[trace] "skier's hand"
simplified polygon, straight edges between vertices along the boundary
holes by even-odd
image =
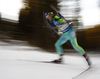
[[[59,31],[58,34],[58,35],[62,36],[61,35],[64,33]]]
[[[74,22],[69,22],[69,24],[72,24]]]

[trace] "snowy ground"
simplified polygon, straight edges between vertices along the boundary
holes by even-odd
[[[41,49],[36,47],[22,46],[18,46],[6,44],[4,45],[1,41],[0,43],[0,79],[71,79],[76,76],[87,68],[88,66],[86,62],[83,57],[78,54],[68,54],[64,56],[64,63],[66,64],[53,64],[45,63],[35,62],[38,61],[46,61],[53,60],[59,57],[58,56],[56,53],[53,54],[45,51]],[[79,77],[76,79],[100,79],[100,54],[89,54],[91,58],[93,65],[92,69],[83,74]]]

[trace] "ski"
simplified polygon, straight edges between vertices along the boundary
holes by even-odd
[[[76,76],[71,79],[76,79],[86,72],[90,69],[91,69],[91,66],[89,67],[82,72]]]
[[[34,62],[46,63],[57,64],[66,64],[62,62],[61,63],[57,63],[52,61],[36,61]]]
[[[33,62],[43,63],[47,63],[56,64],[67,64],[62,62],[60,63],[56,63],[52,61],[38,61],[28,60],[18,59],[18,61],[22,61]]]

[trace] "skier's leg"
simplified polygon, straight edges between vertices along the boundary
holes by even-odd
[[[82,55],[86,54],[85,53],[84,49],[78,45],[76,36],[75,38],[71,39],[71,43],[74,49],[80,53]]]
[[[55,47],[57,52],[60,56],[59,59],[53,61],[51,62],[60,63],[62,62],[63,50],[62,46],[66,41],[67,43],[68,38],[65,37],[67,37],[67,33],[64,34],[59,38],[55,44]]]
[[[57,50],[58,54],[62,55],[63,54],[63,50],[62,45],[69,40],[68,39],[67,37],[68,37],[67,33],[66,33],[64,34],[59,38],[55,44],[56,52]]]
[[[86,60],[87,61],[89,66],[91,66],[91,62],[90,61],[89,56],[87,56],[87,55],[82,47],[79,46],[77,42],[77,38],[76,37],[73,39],[71,39],[71,43],[74,49],[80,53],[82,55],[83,55]]]

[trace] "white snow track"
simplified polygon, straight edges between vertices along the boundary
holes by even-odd
[[[76,54],[68,54],[64,56],[64,63],[67,63],[65,64],[58,64],[44,63],[34,62],[37,61],[49,61],[57,58],[59,56],[55,53],[53,54],[42,50],[38,48],[34,48],[26,46],[10,46],[12,45],[4,46],[0,45],[0,79],[71,79],[79,74],[87,68],[88,66],[86,62],[83,57],[79,56],[78,57],[78,53]],[[100,54],[89,54],[91,58],[93,65],[93,67],[89,70],[77,78],[78,79],[100,79]],[[29,48],[33,50],[27,50],[25,49],[30,49]],[[39,50],[34,50],[37,49]]]

